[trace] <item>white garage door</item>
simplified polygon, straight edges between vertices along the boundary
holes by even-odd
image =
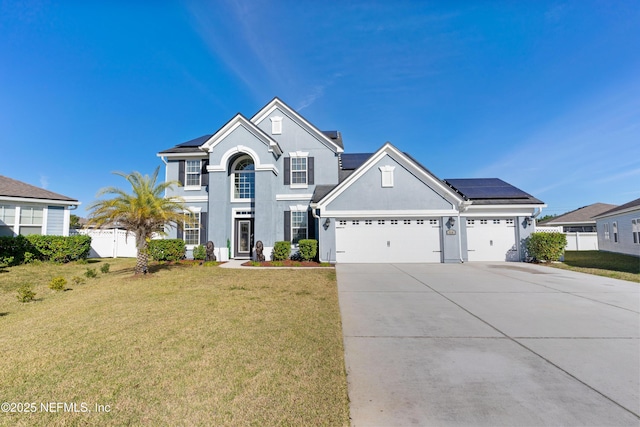
[[[441,262],[441,228],[439,219],[384,219],[336,220],[336,261],[344,263],[380,263],[391,262],[396,263]]]
[[[518,255],[516,243],[515,222],[513,218],[504,218],[498,219],[489,218],[485,219],[467,219],[467,235],[468,261],[518,261]]]

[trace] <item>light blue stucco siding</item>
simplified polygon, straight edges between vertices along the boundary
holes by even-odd
[[[46,235],[57,235],[61,236],[64,235],[64,226],[65,208],[62,206],[47,206],[47,222]]]
[[[327,205],[327,210],[334,211],[376,211],[383,210],[387,211],[426,210],[453,210],[454,206],[435,190],[388,155],[381,159],[354,183],[343,191],[338,197]],[[380,167],[382,166],[394,166],[394,182],[392,187],[383,188]]]

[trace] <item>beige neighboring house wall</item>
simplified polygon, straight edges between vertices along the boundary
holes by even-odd
[[[46,235],[60,235],[69,236],[70,215],[72,210],[76,209],[80,202],[75,199],[4,176],[0,175],[0,236],[9,236],[37,234]]]

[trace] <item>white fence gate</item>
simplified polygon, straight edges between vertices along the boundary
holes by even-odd
[[[92,238],[91,245],[91,251],[89,256],[92,258],[101,258],[136,257],[137,253],[135,239],[135,235],[124,230],[118,229],[81,229],[77,230],[78,234],[90,236]]]

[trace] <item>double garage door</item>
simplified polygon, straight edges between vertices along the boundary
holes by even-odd
[[[359,219],[337,220],[336,227],[336,262],[341,263],[407,263],[428,262],[438,263],[442,262],[441,225],[440,219],[420,219],[386,218],[384,219]]]
[[[467,218],[467,237],[468,261],[518,261],[519,258],[516,243],[515,220],[512,218],[502,218],[498,219],[486,218],[471,219]]]

